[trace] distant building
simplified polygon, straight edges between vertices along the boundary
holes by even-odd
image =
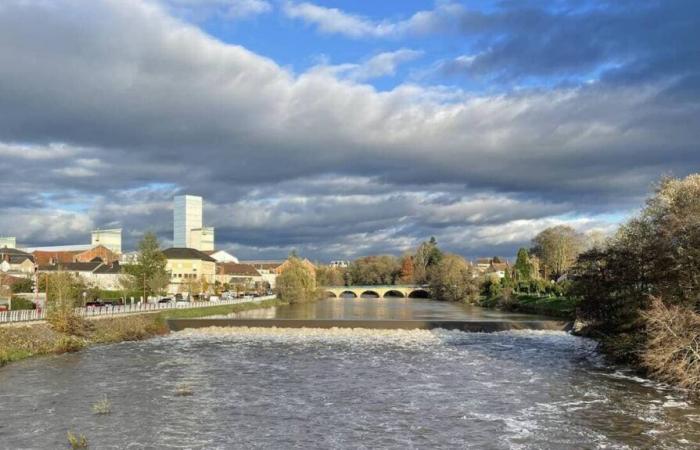
[[[117,255],[122,253],[122,231],[121,227],[116,229],[100,229],[92,231],[92,247],[102,245]]]
[[[67,272],[71,273],[80,278],[89,286],[93,286],[103,290],[121,290],[120,279],[124,275],[118,262],[107,263],[100,261],[94,261],[90,262],[78,262],[60,263],[44,265],[39,265],[37,273]]]
[[[216,260],[204,253],[196,249],[190,248],[180,248],[175,247],[164,250],[163,252],[167,259],[166,270],[170,273],[171,281],[167,291],[172,294],[189,292],[189,285],[203,280],[211,284],[215,283],[216,267]],[[198,292],[193,292],[193,294],[198,294]]]
[[[349,267],[350,262],[346,260],[335,260],[330,262],[329,266],[331,267],[338,268],[345,268]]]
[[[269,284],[271,288],[276,288],[276,279],[278,274],[277,270],[286,260],[251,260],[249,261],[241,261],[242,264],[248,264],[252,266],[260,273],[263,278],[263,280]]]
[[[33,255],[23,251],[13,248],[8,248],[4,247],[0,249],[0,272],[7,274],[11,274],[24,276],[31,275],[34,271],[35,264]]]
[[[16,248],[16,238],[14,237],[0,237],[0,248]]]
[[[215,229],[212,227],[203,227],[203,200],[201,196],[184,195],[174,197],[174,215],[173,244],[175,248],[191,248],[202,251],[213,251],[215,247]]]
[[[230,263],[222,263],[217,265],[216,281],[218,281],[222,284],[236,285],[237,284],[243,285],[248,288],[252,288],[258,283],[266,283],[263,277],[256,268],[249,264]]]
[[[24,251],[32,254],[37,265],[49,265],[62,263],[85,262],[90,262],[97,259],[105,263],[111,263],[119,260],[119,255],[103,245],[92,246],[90,245],[75,245],[71,246],[55,246],[43,247],[25,248]]]

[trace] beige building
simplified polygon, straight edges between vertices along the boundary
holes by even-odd
[[[210,285],[214,285],[216,274],[216,260],[198,250],[190,248],[180,248],[175,247],[164,250],[163,252],[167,259],[166,269],[170,275],[171,279],[168,289],[168,294],[187,293],[193,290],[201,290],[201,284],[203,280]],[[195,294],[199,294],[199,292],[191,292]]]
[[[24,275],[29,275],[33,274],[35,265],[33,256],[30,254],[14,248],[0,248],[0,272],[9,274]]]

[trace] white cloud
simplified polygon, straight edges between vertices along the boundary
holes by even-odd
[[[393,22],[385,20],[378,21],[365,17],[348,13],[336,8],[329,8],[320,6],[307,2],[297,3],[288,1],[284,4],[283,11],[288,17],[301,20],[309,24],[315,25],[319,31],[329,34],[340,34],[353,38],[379,38],[394,37],[409,33],[423,33],[431,30],[458,12],[463,10],[462,6],[451,3],[440,3],[434,10],[417,12],[407,20]]]
[[[422,51],[404,48],[394,51],[380,53],[358,64],[349,63],[337,65],[331,65],[323,64],[313,68],[314,71],[326,72],[339,77],[361,82],[376,78],[395,75],[399,65],[415,60],[423,55]]]

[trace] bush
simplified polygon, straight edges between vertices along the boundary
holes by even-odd
[[[660,299],[654,298],[650,309],[642,315],[646,323],[647,340],[641,358],[646,368],[660,380],[675,384],[693,390],[700,390],[700,314],[688,308],[674,305],[667,306]]]
[[[77,352],[85,347],[85,341],[77,337],[68,335],[63,335],[55,342],[54,353],[66,353]]]
[[[17,296],[12,296],[11,305],[12,310],[32,310],[36,309],[36,305],[31,301],[25,298]]]

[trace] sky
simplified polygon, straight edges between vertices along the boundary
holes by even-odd
[[[369,254],[400,254],[434,235],[443,249],[471,258],[495,255],[511,256],[545,227],[566,223],[580,231],[611,231],[639,210],[661,176],[684,176],[700,168],[700,3],[696,0],[527,0],[473,1],[115,0],[3,0],[0,4],[0,236],[14,236],[26,246],[89,243],[92,228],[123,227],[125,249],[133,248],[145,231],[156,231],[165,247],[172,242],[172,197],[181,193],[204,196],[206,225],[216,226],[217,246],[243,258],[280,258],[293,250],[314,260],[348,259]]]

